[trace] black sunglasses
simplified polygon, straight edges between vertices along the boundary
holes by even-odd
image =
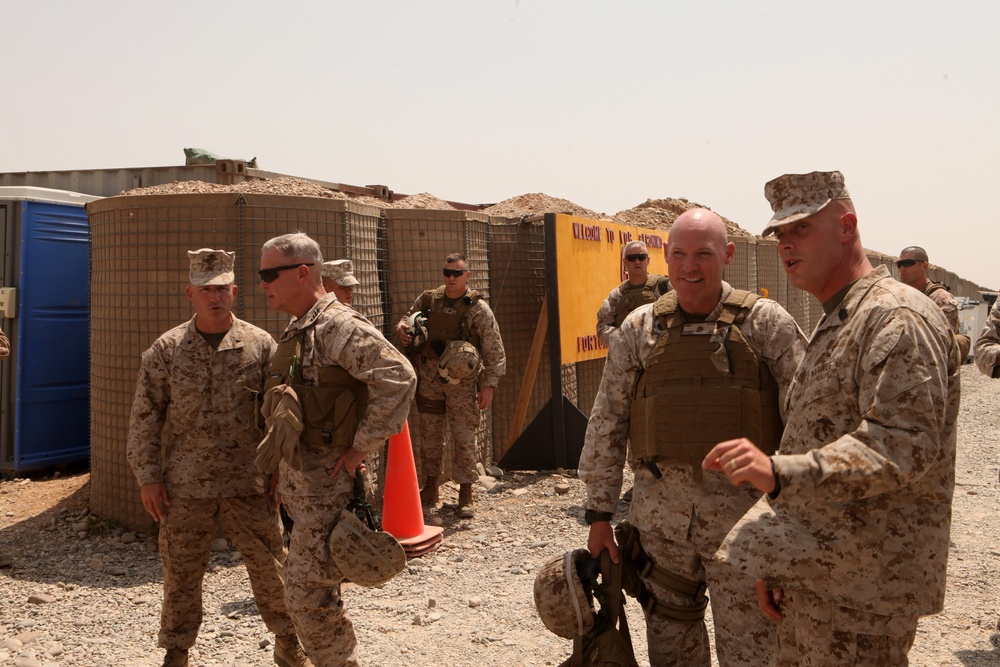
[[[644,261],[648,259],[648,254],[644,253],[637,254],[632,254],[626,255],[626,260],[630,262],[639,261]]]
[[[297,264],[285,265],[261,269],[258,272],[262,281],[266,283],[270,283],[277,279],[280,271],[297,268],[300,266],[313,266],[313,263],[301,263]]]
[[[907,268],[917,264],[920,260],[912,259],[905,259],[903,260],[898,260],[896,263],[897,268],[907,267]]]
[[[467,270],[448,269],[446,268],[442,270],[445,277],[452,277],[457,278],[463,275]]]

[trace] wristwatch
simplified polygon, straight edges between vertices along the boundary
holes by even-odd
[[[584,516],[585,524],[589,525],[599,521],[610,521],[613,517],[613,513],[598,511],[591,509],[586,509]]]

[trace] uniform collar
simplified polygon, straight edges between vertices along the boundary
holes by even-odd
[[[301,317],[292,320],[285,331],[291,331],[303,329],[313,325],[322,313],[334,302],[336,302],[336,296],[332,293],[327,293],[321,298]]]
[[[876,283],[891,277],[888,268],[884,265],[880,265],[856,281],[844,297],[840,304],[834,308],[830,314],[823,317],[817,326],[816,331],[843,324],[847,322],[859,308],[861,302]]]

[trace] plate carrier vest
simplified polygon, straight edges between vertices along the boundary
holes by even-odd
[[[655,302],[658,297],[655,292],[657,286],[661,285],[661,292],[666,293],[669,289],[669,281],[667,277],[654,274],[649,274],[645,283],[640,285],[633,285],[630,281],[626,280],[619,285],[622,296],[617,305],[614,322],[616,328],[620,327],[624,320],[630,312],[643,305]]]
[[[308,470],[323,466],[339,457],[340,452],[351,446],[359,423],[367,407],[368,399],[367,384],[356,379],[340,366],[325,366],[318,369],[318,385],[305,384],[302,375],[302,343],[307,331],[315,326],[311,325],[281,339],[272,360],[266,390],[283,383],[290,385],[298,394],[303,414],[303,427],[299,447],[304,469]],[[325,307],[349,307],[335,300]]]
[[[482,293],[470,289],[451,307],[447,305],[448,301],[445,295],[445,287],[441,287],[423,292],[420,298],[420,310],[426,314],[427,318],[428,339],[419,354],[426,359],[438,359],[443,353],[447,343],[456,340],[464,340],[471,343],[480,353],[482,352],[480,337],[469,326],[466,315],[473,304],[483,298]]]
[[[777,451],[783,429],[778,404],[778,386],[767,367],[737,325],[742,323],[758,298],[756,294],[736,289],[724,300],[722,312],[717,322],[688,324],[679,310],[675,291],[658,298],[653,310],[654,318],[664,330],[638,379],[630,413],[630,445],[637,460],[696,466],[697,471],[705,455],[719,442],[740,437],[747,437],[768,455]],[[722,365],[728,361],[729,373],[724,375],[712,359],[713,353]]]

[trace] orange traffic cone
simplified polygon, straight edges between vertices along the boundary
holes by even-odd
[[[388,454],[386,468],[382,526],[384,530],[394,536],[401,545],[409,558],[420,556],[435,549],[442,540],[443,527],[430,526],[424,525],[423,515],[408,423],[404,422],[402,432],[389,438]]]

